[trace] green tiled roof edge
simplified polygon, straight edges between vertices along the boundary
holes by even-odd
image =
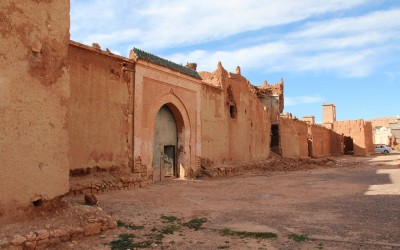
[[[190,69],[176,63],[167,60],[162,58],[146,52],[136,48],[133,48],[133,51],[139,59],[142,59],[171,69],[182,73],[193,77],[198,79],[202,79],[198,73],[197,71]]]

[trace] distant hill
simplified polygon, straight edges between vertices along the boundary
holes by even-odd
[[[389,125],[389,123],[393,123],[396,122],[397,118],[395,117],[379,117],[381,118],[376,118],[369,120],[372,124],[373,129],[374,127],[378,127],[383,126],[388,127]]]

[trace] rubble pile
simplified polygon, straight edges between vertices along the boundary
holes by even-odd
[[[75,205],[70,208],[72,216],[80,218],[79,224],[78,222],[65,221],[65,225],[55,227],[49,224],[40,228],[21,228],[14,231],[19,233],[15,234],[4,233],[9,236],[0,240],[0,249],[48,249],[49,247],[53,247],[61,243],[85,237],[99,234],[104,231],[116,228],[118,223],[109,215],[100,208],[98,207],[81,206]]]
[[[299,171],[310,170],[320,168],[339,168],[343,167],[350,168],[359,167],[367,165],[365,162],[359,161],[339,161],[332,158],[323,158],[319,159],[307,158],[283,158],[275,153],[271,152],[269,158],[267,159],[245,164],[225,164],[221,166],[214,166],[212,160],[201,158],[201,167],[196,176],[198,178],[209,177],[211,178],[228,175],[229,176],[250,171],[284,172]]]
[[[126,169],[114,168],[108,170],[90,169],[91,170],[84,173],[72,173],[70,180],[70,189],[68,195],[95,194],[100,193],[105,191],[120,190],[131,190],[137,188],[142,188],[152,183],[152,176],[146,177],[145,167],[141,164],[140,159],[135,161],[135,169],[132,169],[132,171],[127,171]]]

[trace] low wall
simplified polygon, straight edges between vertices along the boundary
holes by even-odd
[[[308,127],[306,122],[300,121],[296,119],[284,118],[281,117],[279,122],[280,140],[281,149],[282,153],[282,157],[291,158],[300,158],[309,157],[308,146]]]
[[[315,158],[325,157],[333,155],[339,155],[343,153],[343,141],[342,136],[327,128],[317,125],[309,125],[309,133],[310,137],[309,137],[311,144],[310,148],[311,152],[310,152],[312,157]]]
[[[354,155],[359,156],[370,155],[374,151],[373,147],[372,136],[372,127],[371,122],[367,122],[361,119],[357,120],[345,121],[336,121],[333,125],[333,130],[338,134],[342,134],[346,136],[350,136],[353,140],[354,146]]]

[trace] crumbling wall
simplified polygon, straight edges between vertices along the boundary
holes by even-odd
[[[234,74],[225,70],[219,62],[216,72],[199,72],[203,79],[202,96],[202,111],[201,115],[202,131],[202,152],[201,157],[210,160],[216,166],[226,163],[244,163],[269,157],[269,152],[271,124],[268,114],[264,109],[248,80],[241,75],[239,66]]]
[[[319,125],[309,125],[309,138],[312,143],[311,151],[310,153],[312,157],[317,158],[322,157],[326,157],[332,155],[339,155],[343,154],[343,140],[342,136],[338,134],[331,130]]]
[[[104,169],[126,166],[132,161],[132,121],[133,99],[133,63],[124,58],[105,53],[99,49],[71,42],[68,51],[68,65],[70,69],[70,85],[71,97],[69,101],[70,108],[68,113],[67,126],[70,138],[70,151],[69,158],[71,171],[76,174],[82,169],[97,167]]]
[[[354,148],[354,155],[369,155],[373,152],[372,135],[372,127],[371,122],[367,122],[361,119],[357,120],[343,121],[337,121],[333,123],[333,129],[336,133],[346,135],[344,136],[349,136],[353,138]]]
[[[265,80],[262,86],[253,86],[253,92],[255,92],[263,106],[266,111],[270,114],[269,119],[272,124],[278,124],[280,115],[283,111],[284,107],[284,83],[282,79],[279,83],[270,85]]]
[[[344,139],[342,134],[339,134],[332,130],[329,130],[330,132],[331,153],[331,155],[343,155],[344,153]]]
[[[366,154],[369,155],[373,153],[374,153],[373,137],[372,132],[372,123],[367,121],[364,121],[364,134],[365,146]]]
[[[68,135],[65,125],[69,94],[69,73],[65,63],[69,38],[69,1],[13,1],[5,0],[0,2],[0,73],[0,168],[0,216],[7,208],[15,211],[21,206],[27,206],[31,204],[40,205],[42,200],[49,200],[68,192]]]
[[[307,123],[296,119],[281,117],[279,122],[280,142],[281,147],[282,157],[291,158],[303,158],[309,156],[308,145],[308,130]]]

